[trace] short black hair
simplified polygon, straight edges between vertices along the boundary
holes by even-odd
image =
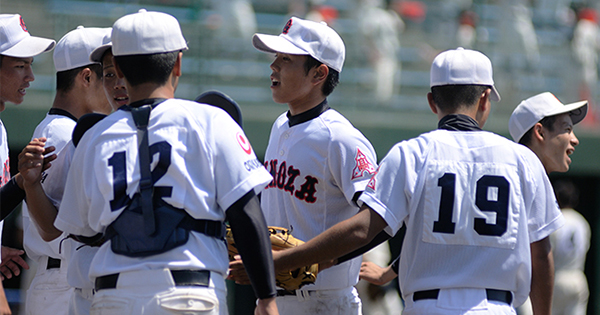
[[[564,179],[554,181],[553,186],[558,203],[560,208],[574,208],[578,205],[579,199],[579,190],[572,181]]]
[[[448,112],[452,112],[457,110],[462,107],[469,107],[475,105],[481,97],[482,93],[483,93],[492,86],[484,85],[444,85],[442,86],[435,86],[431,87],[431,90],[434,103],[442,110]]]
[[[329,70],[329,73],[326,79],[325,83],[322,88],[322,93],[326,96],[330,95],[333,91],[335,87],[339,84],[339,71],[335,70],[328,66]],[[324,63],[317,60],[312,56],[308,55],[306,60],[304,64],[305,72],[307,75],[311,69],[319,66]]]
[[[1,55],[0,53],[0,67],[2,64],[2,60],[4,56],[5,55]]]
[[[558,116],[559,115],[552,115],[554,116],[549,116],[545,117],[541,120],[538,122],[543,125],[542,126],[550,131],[554,131],[554,125]],[[533,136],[533,126],[520,138],[519,143],[523,145],[528,146],[531,144],[531,140]]]
[[[127,80],[133,87],[144,83],[153,83],[161,85],[166,83],[175,65],[179,51],[173,51],[175,52],[141,55],[137,55],[115,56],[115,62],[118,66]]]
[[[66,92],[72,89],[74,84],[75,78],[78,74],[86,68],[88,68],[94,72],[99,80],[102,80],[103,76],[103,72],[101,64],[91,64],[68,70],[62,71],[57,72],[56,77],[56,87],[57,91]]]

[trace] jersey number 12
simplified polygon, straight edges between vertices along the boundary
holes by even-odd
[[[127,205],[131,202],[131,198],[127,194],[127,184],[126,151],[120,151],[114,153],[110,159],[108,159],[108,165],[113,168],[113,199],[110,202],[112,212],[118,210]],[[171,145],[165,141],[161,141],[149,146],[149,153],[151,158],[158,153],[158,163],[151,173],[153,185],[166,173],[171,161]],[[155,196],[162,197],[170,197],[172,191],[171,187],[160,187],[156,186],[154,192]]]

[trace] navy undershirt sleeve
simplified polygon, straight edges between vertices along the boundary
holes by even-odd
[[[227,209],[226,213],[238,251],[242,258],[243,263],[253,287],[256,296],[260,299],[274,297],[276,293],[274,266],[271,249],[271,244],[268,229],[260,205],[258,198],[252,190]]]

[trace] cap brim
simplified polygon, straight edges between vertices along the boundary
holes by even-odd
[[[578,123],[585,118],[588,110],[588,100],[563,105],[560,109],[550,113],[546,114],[545,117],[557,115],[565,113],[569,113],[571,117],[573,125]]]
[[[9,49],[2,52],[0,54],[7,56],[21,58],[26,58],[33,57],[45,52],[49,51],[53,49],[55,45],[55,41],[51,39],[42,38],[40,37],[28,36],[15,45]]]
[[[491,96],[491,100],[497,102],[498,102],[502,99],[501,98],[499,94],[499,93],[495,87],[495,86],[492,85],[491,88],[492,91]]]
[[[280,36],[271,35],[265,34],[254,34],[252,41],[254,47],[259,50],[263,52],[270,53],[281,53],[299,55],[308,55],[309,53],[299,48],[284,38]]]
[[[91,62],[94,62],[101,63],[102,61],[103,56],[106,51],[112,48],[112,43],[108,43],[98,47],[92,51],[89,58]]]

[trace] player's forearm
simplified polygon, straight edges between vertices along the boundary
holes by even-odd
[[[60,236],[63,233],[53,225],[57,215],[57,209],[50,201],[46,195],[39,181],[34,183],[25,183],[24,186],[26,193],[26,200],[30,217],[35,224],[39,233],[43,240],[48,242],[53,240]]]
[[[554,266],[550,242],[548,237],[540,241],[531,244],[532,266],[532,279],[530,297],[534,315],[551,315],[551,308],[554,280]]]
[[[227,210],[227,216],[236,244],[239,253],[242,259],[245,268],[256,295],[260,299],[265,299],[274,297],[276,293],[275,278],[271,248],[271,244],[266,223],[260,207],[260,202],[252,191],[239,200]]]
[[[292,270],[299,267],[321,262],[330,261],[368,244],[386,225],[385,221],[376,213],[367,207],[363,207],[359,213],[352,217],[339,223],[300,246],[286,250],[276,252],[273,254],[275,262],[275,270],[279,271]]]

